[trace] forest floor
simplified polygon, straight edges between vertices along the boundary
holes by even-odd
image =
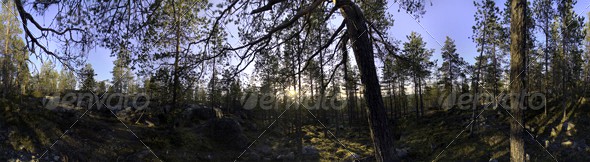
[[[0,142],[0,161],[160,161],[279,161],[292,161],[297,159],[294,154],[296,143],[285,130],[287,126],[287,119],[282,119],[275,125],[271,127],[266,127],[270,122],[250,121],[245,121],[234,116],[224,117],[239,121],[242,125],[243,133],[247,138],[246,144],[253,143],[246,150],[244,145],[216,141],[208,137],[207,126],[208,120],[173,128],[158,126],[157,117],[145,114],[143,122],[135,122],[127,120],[119,114],[119,120],[113,114],[92,110],[86,112],[84,109],[50,110],[42,108],[39,99],[28,99],[17,103],[7,100],[0,100]],[[338,143],[332,139],[327,130],[315,125],[305,125],[303,129],[306,153],[301,159],[307,161],[331,161],[366,157],[372,155],[368,131],[347,136],[352,138],[348,139],[340,138]],[[348,147],[355,152],[347,151]],[[353,132],[345,130],[340,132]],[[148,120],[153,122],[144,122]]]
[[[509,122],[514,118],[505,110],[499,108],[495,110],[491,109],[483,110],[479,121],[473,123],[475,131],[470,136],[470,130],[471,110],[460,110],[438,111],[431,112],[418,122],[414,120],[404,120],[399,123],[402,131],[402,136],[397,145],[411,148],[407,159],[413,161],[509,161],[510,131]],[[523,124],[528,132],[525,132],[525,150],[528,161],[590,161],[590,148],[587,143],[590,139],[590,102],[585,98],[567,104],[566,116],[564,118],[562,106],[549,108],[546,117],[543,109],[537,110],[525,110],[526,120]],[[557,105],[552,102],[547,105]]]
[[[242,128],[247,141],[240,147],[226,143],[211,140],[203,126],[206,122],[189,126],[183,126],[172,129],[144,122],[139,123],[118,119],[112,114],[90,111],[85,114],[83,109],[68,111],[52,111],[41,108],[40,104],[30,101],[16,103],[0,99],[0,142],[0,161],[75,161],[79,160],[102,161],[134,161],[138,160],[147,161],[235,161],[293,161],[298,158],[294,156],[296,143],[286,130],[288,124],[280,121],[268,128],[269,122],[244,120],[239,123],[249,123],[256,126]],[[411,116],[398,121],[401,138],[395,142],[397,150],[403,153],[404,161],[507,161],[509,157],[509,121],[513,119],[505,110],[484,110],[479,121],[475,123],[475,133],[470,136],[469,126],[472,111],[451,109],[446,111],[438,110],[429,111],[420,121]],[[526,111],[527,117],[526,128],[531,134],[526,136],[526,152],[531,161],[590,161],[590,147],[586,144],[590,139],[590,103],[586,98],[569,103],[565,119],[562,107],[553,107],[549,109],[548,116],[543,116],[543,109]],[[359,158],[369,162],[373,151],[368,130],[364,127],[352,128],[327,124],[328,129],[318,123],[303,126],[304,161],[348,161]],[[156,118],[146,115],[147,119]]]

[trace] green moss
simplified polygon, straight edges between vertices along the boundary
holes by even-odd
[[[14,132],[10,132],[8,138],[8,143],[12,146],[14,150],[22,151],[35,152],[36,150],[33,141],[30,136],[27,136],[22,134],[18,132],[12,131]]]

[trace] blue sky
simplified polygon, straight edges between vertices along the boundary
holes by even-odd
[[[435,49],[432,59],[440,59],[440,46],[437,41],[443,44],[447,35],[454,39],[457,46],[457,53],[469,62],[473,63],[474,58],[477,54],[476,49],[476,44],[469,38],[472,34],[471,27],[475,24],[473,16],[476,10],[471,0],[438,0],[430,2],[433,4],[426,6],[426,14],[421,17],[418,23],[409,15],[404,12],[397,12],[398,6],[389,1],[390,5],[389,11],[395,20],[394,26],[389,30],[387,34],[392,37],[403,42],[407,41],[406,36],[413,31],[421,34],[427,44],[427,48]],[[110,51],[101,47],[97,47],[88,54],[88,63],[92,64],[97,74],[96,79],[101,80],[111,79],[111,73],[114,58],[110,56]],[[588,12],[586,7],[590,4],[589,0],[579,1],[574,8],[575,12],[581,15],[586,16]],[[55,8],[51,8],[45,15],[45,19],[41,16],[36,16],[37,20],[47,25],[52,18],[47,18],[55,13]],[[504,7],[504,1],[495,1],[502,11]],[[55,49],[50,41],[49,49]],[[238,31],[228,31],[235,35]],[[230,43],[235,44],[236,42],[230,40]],[[38,64],[39,60],[32,60]]]
[[[430,49],[436,49],[433,55],[433,59],[441,59],[440,52],[441,46],[436,42],[438,41],[442,46],[447,36],[448,36],[455,40],[457,48],[457,53],[469,62],[473,62],[473,58],[476,54],[476,44],[469,38],[472,34],[472,30],[471,27],[475,24],[474,19],[474,14],[476,9],[473,5],[473,1],[465,0],[439,0],[433,2],[432,6],[428,5],[426,8],[426,13],[423,17],[418,19],[419,23],[411,16],[403,12],[397,12],[398,7],[394,4],[390,7],[389,11],[393,16],[395,20],[394,25],[388,32],[388,34],[398,40],[405,42],[407,41],[406,35],[408,35],[413,31],[419,33],[423,38],[426,43],[426,47]]]

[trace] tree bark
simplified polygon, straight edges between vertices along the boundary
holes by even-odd
[[[369,124],[374,145],[376,161],[397,161],[397,159],[393,153],[393,143],[391,133],[388,129],[388,121],[386,115],[379,82],[374,61],[374,55],[371,41],[368,36],[366,21],[360,8],[355,4],[349,0],[335,0],[336,4],[342,11],[346,24],[348,34],[352,40],[352,47],[361,76],[361,81],[364,87],[364,91],[365,101],[368,107],[367,111],[369,120]]]
[[[419,85],[417,77],[417,74],[414,74],[413,83],[414,81],[414,97],[415,107],[416,115],[416,119],[419,119],[420,114],[419,107],[419,102],[418,89]]]
[[[419,85],[418,90],[420,105],[419,104],[420,108],[420,116],[423,117],[424,115],[424,102],[423,98],[422,89],[423,84],[422,82],[422,78],[419,77],[418,79]]]
[[[407,96],[404,91],[405,91],[405,87],[404,89],[405,84],[405,80],[402,78],[400,78],[399,90],[400,96],[400,106],[403,107],[403,110],[400,110],[401,114],[400,115],[400,119],[403,115],[404,116],[407,114],[408,104]]]
[[[172,98],[173,107],[176,108],[178,99],[179,81],[179,75],[178,77],[179,71],[178,73],[179,67],[179,62],[180,42],[180,34],[179,23],[177,14],[176,9],[176,5],[177,4],[173,4],[174,9],[174,16],[176,35],[176,41],[174,57],[174,62],[173,81],[173,100]],[[171,2],[175,3],[175,1]]]
[[[492,45],[492,50],[493,74],[493,96],[494,108],[495,110],[498,104],[496,102],[496,98],[498,94],[498,85],[499,87],[498,80],[499,76],[497,75],[498,73],[497,69],[498,67],[497,63],[498,65],[496,54],[496,43],[498,42],[494,42]]]
[[[545,60],[545,80],[544,78],[545,85],[544,87],[545,95],[549,95],[549,91],[548,90],[549,86],[548,79],[549,81],[548,62],[549,53],[548,49],[549,39],[550,35],[548,27],[549,22],[547,14],[547,12],[545,12],[544,32],[545,36],[545,46],[544,50]],[[547,117],[547,107],[545,104],[544,109],[544,117]],[[552,92],[554,92],[553,89]]]
[[[453,92],[453,79],[454,81],[452,68],[453,64],[452,65],[453,61],[449,61],[448,64],[449,62],[449,82],[450,80],[449,84],[450,82],[449,94]],[[451,58],[451,60],[453,60],[456,58]]]
[[[479,62],[474,72],[476,71],[477,73],[473,86],[474,88],[474,94],[473,92],[474,100],[473,98],[472,117],[473,122],[470,126],[470,136],[474,134],[474,125],[477,125],[476,114],[477,109],[478,111],[479,105],[479,83],[481,72],[481,67],[483,63],[482,61],[482,57],[485,49],[486,41],[487,37],[486,28],[487,23],[483,23],[483,35],[482,39],[480,55],[479,56],[480,60],[477,62]],[[484,19],[487,19],[487,15],[488,14],[484,15]],[[486,13],[488,12],[484,12],[484,14]]]
[[[301,109],[304,109],[301,105],[301,95],[302,91],[301,82],[301,73],[298,73],[297,78],[297,105],[295,110],[296,112],[296,138],[297,150],[296,154],[300,156],[297,156],[297,160],[301,160],[303,145],[302,136],[303,138],[302,129],[302,116]],[[305,41],[300,49],[298,49],[297,56],[297,71],[301,71],[302,56],[301,55],[306,47]],[[299,43],[301,42],[298,37],[297,42]]]
[[[511,26],[510,30],[511,34],[511,40],[510,51],[511,55],[510,66],[510,88],[512,94],[521,94],[526,92],[526,76],[525,65],[527,57],[525,53],[526,49],[525,44],[525,31],[526,29],[524,20],[525,14],[525,9],[527,4],[526,0],[512,0],[511,7]],[[510,98],[511,112],[514,119],[510,123],[510,158],[512,162],[521,162],[525,161],[524,142],[523,138],[524,136],[524,130],[520,123],[525,123],[523,118],[524,114],[523,106],[522,108],[519,101],[525,98],[520,98],[521,95],[511,95]],[[519,73],[524,72],[524,75]]]
[[[388,115],[390,119],[391,119],[395,118],[394,97],[394,85],[392,84],[393,80],[394,79],[391,79],[388,84],[389,90],[389,111]]]

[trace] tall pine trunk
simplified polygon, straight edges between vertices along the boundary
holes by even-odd
[[[180,32],[178,18],[176,10],[176,4],[173,4],[174,9],[174,16],[176,35],[176,42],[174,56],[174,62],[173,81],[173,97],[172,101],[173,105],[173,108],[176,108],[178,100],[179,81],[180,82],[178,74],[179,74],[179,63],[180,43]],[[175,3],[174,0],[173,3]]]
[[[511,22],[510,33],[511,40],[510,51],[511,55],[510,66],[510,89],[512,94],[519,94],[526,93],[526,76],[525,65],[527,57],[525,53],[526,49],[525,43],[526,31],[525,23],[524,19],[526,10],[525,9],[527,4],[526,0],[512,0],[511,7]],[[514,120],[511,120],[510,125],[510,158],[512,162],[521,162],[525,161],[524,142],[524,130],[520,123],[524,123],[524,111],[521,106],[519,101],[523,100],[525,98],[520,98],[521,95],[511,95],[510,99],[511,111]],[[525,74],[520,74],[522,72]]]
[[[549,50],[548,52],[549,37],[550,35],[548,27],[549,22],[548,17],[546,11],[545,14],[545,23],[544,27],[545,41],[545,46],[544,50],[545,60],[545,80],[544,78],[545,85],[544,87],[545,95],[549,95],[548,88],[549,90],[549,84],[548,82],[549,78],[548,65]],[[544,110],[544,116],[547,117],[547,107],[545,103]],[[554,92],[553,89],[552,92]]]
[[[302,136],[303,138],[302,129],[302,116],[301,109],[304,109],[301,105],[301,99],[302,95],[300,94],[304,91],[302,91],[301,82],[301,73],[298,73],[297,78],[297,106],[295,110],[296,112],[296,136],[297,152],[296,152],[298,156],[297,157],[298,160],[301,160],[303,145]],[[297,53],[297,71],[300,72],[301,70],[302,57],[301,55],[306,46],[305,42],[304,42],[302,47],[298,49],[300,51],[298,52]],[[298,42],[300,42],[299,39]]]
[[[474,89],[473,95],[474,97],[472,106],[472,118],[473,122],[470,126],[470,136],[474,134],[474,125],[477,125],[476,117],[476,111],[478,110],[479,106],[479,82],[481,73],[482,63],[483,65],[482,58],[484,51],[487,37],[486,39],[487,34],[485,28],[486,30],[487,23],[484,23],[483,28],[483,34],[481,46],[481,49],[479,57],[479,62],[474,72],[476,72],[475,80],[473,85]],[[487,15],[484,15],[484,18],[487,19]]]
[[[420,108],[420,116],[424,116],[424,104],[422,90],[422,78],[419,77],[418,80],[419,85],[418,90],[420,105],[419,104]]]
[[[418,87],[420,86],[417,78],[417,74],[414,74],[413,83],[414,81],[414,97],[415,107],[416,115],[416,119],[419,119],[420,113],[419,108],[419,104]]]

